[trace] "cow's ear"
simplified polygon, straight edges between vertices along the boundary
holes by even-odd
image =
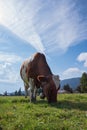
[[[43,75],[38,75],[40,76],[37,76],[38,81],[41,82],[47,82],[48,80],[48,78],[47,77]]]

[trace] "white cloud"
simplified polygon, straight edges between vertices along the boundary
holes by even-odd
[[[69,47],[78,43],[82,40],[87,39],[87,21],[86,17],[83,21],[83,17],[81,15],[80,11],[81,11],[78,5],[76,5],[76,1],[70,0],[65,1],[65,0],[58,1],[54,1],[48,0],[46,2],[37,0],[31,0],[26,1],[22,0],[21,1],[17,0],[0,0],[0,23],[6,26],[13,32],[21,38],[27,41],[37,50],[43,52],[55,52],[56,50],[66,51]]]
[[[83,61],[84,62],[84,66],[87,67],[87,52],[83,52],[82,54],[81,52],[77,58],[78,61],[81,62]]]
[[[54,52],[60,50],[64,52],[70,47],[70,46],[75,45],[81,41],[82,40],[87,39],[87,22],[85,19],[83,22],[82,17],[79,13],[80,9],[79,11],[78,9],[75,2],[77,1],[67,0],[68,1],[62,0],[61,1],[61,2],[57,2],[57,0],[55,3],[50,1],[47,1],[46,4],[43,5],[40,11],[41,11],[41,14],[39,11],[38,14],[36,16],[37,20],[36,18],[35,26],[41,37],[42,37],[44,46],[46,50],[46,51],[50,52]],[[50,3],[50,7],[49,5]],[[45,11],[43,10],[45,9]],[[44,11],[44,14],[43,12]],[[43,13],[43,16],[42,14]]]
[[[22,61],[22,58],[21,57],[11,53],[6,53],[0,52],[0,62],[6,62],[7,64],[14,63],[21,61]]]
[[[64,79],[76,77],[80,77],[84,71],[80,70],[79,68],[73,67],[74,68],[69,68],[63,72],[62,77]]]
[[[20,63],[23,59],[19,56],[9,53],[6,53],[0,52],[0,82],[9,83],[16,83],[20,81],[20,78],[19,73],[20,73],[18,69],[17,71],[17,67],[16,65],[16,69],[15,70],[15,65],[19,64],[18,63],[19,61]]]
[[[1,69],[0,70],[0,82],[9,83],[15,83],[19,82],[19,76],[18,72],[15,71],[14,69],[15,68],[11,66],[13,65],[6,65],[6,67],[4,69],[3,66],[6,64],[0,64]],[[3,67],[1,67],[1,66],[2,66]]]
[[[44,47],[42,43],[41,44],[41,39],[37,32],[36,31],[34,27],[33,22],[32,20],[35,15],[38,11],[40,7],[39,4],[38,0],[28,1],[20,1],[10,0],[8,3],[8,0],[2,0],[4,1],[0,1],[0,15],[1,15],[0,19],[0,23],[6,26],[13,32],[21,38],[27,41],[35,48],[40,51],[44,52]]]
[[[19,76],[19,72],[18,72],[14,69],[13,64],[11,64],[6,62],[4,63],[0,63],[0,82],[9,83],[15,83],[19,82],[20,77]]]

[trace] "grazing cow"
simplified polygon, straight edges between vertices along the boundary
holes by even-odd
[[[28,89],[30,89],[30,101],[36,100],[36,92],[37,88],[40,88],[40,85],[42,87],[44,96],[46,96],[48,101],[48,103],[55,102],[57,102],[57,91],[58,91],[60,87],[60,83],[59,76],[57,75],[53,75],[48,65],[45,57],[44,54],[42,54],[38,52],[32,56],[28,59],[24,61],[21,67],[20,72],[21,77],[24,83],[24,87],[25,87],[26,94],[28,94]]]

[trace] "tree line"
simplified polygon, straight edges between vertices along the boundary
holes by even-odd
[[[79,87],[78,85],[75,91],[77,91],[81,93],[87,93],[87,73],[85,72],[84,72],[81,77],[80,80],[80,82]],[[65,86],[62,88],[68,92],[73,93],[73,89],[68,85],[70,84],[65,84],[67,85],[63,85]]]
[[[80,80],[80,82],[79,87],[78,85],[75,91],[77,91],[81,93],[87,93],[87,73],[85,72],[84,72],[81,77]],[[63,86],[63,89],[70,93],[73,93],[73,90],[69,84],[67,84]],[[23,93],[22,92],[20,87],[18,91],[16,90],[13,95],[18,96],[22,96],[25,94]],[[38,89],[37,94],[38,92],[38,95],[41,93],[42,89],[40,89],[42,88]],[[7,96],[7,91],[6,92],[5,90],[4,95]],[[12,95],[11,94],[11,96],[12,96]]]
[[[22,92],[20,87],[18,91],[17,90],[13,93],[10,93],[10,96],[23,96],[25,94],[23,93]],[[6,90],[3,95],[6,96],[8,96],[8,92]]]

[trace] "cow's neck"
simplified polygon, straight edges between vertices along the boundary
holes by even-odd
[[[51,70],[47,63],[46,59],[44,55],[40,53],[37,53],[34,57],[32,64],[33,71],[34,69],[35,71],[34,72],[35,76],[42,75],[46,75],[46,76],[51,74],[52,76],[52,74]]]
[[[39,75],[46,75],[46,76],[50,74],[52,75],[51,69],[49,67],[47,63],[48,62],[39,62],[38,67],[38,71]]]

